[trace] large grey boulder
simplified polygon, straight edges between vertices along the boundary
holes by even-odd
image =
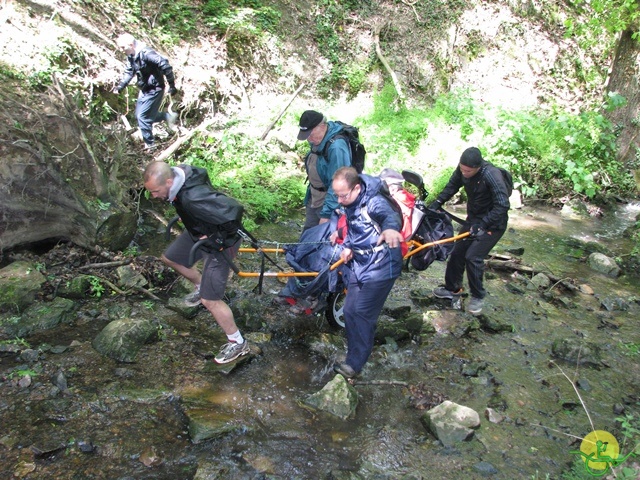
[[[91,344],[98,352],[115,360],[122,362],[133,362],[142,346],[156,337],[157,333],[157,329],[150,320],[142,319],[131,319],[127,318],[113,321],[108,324],[96,337]]]
[[[16,261],[1,269],[0,270],[0,311],[5,311],[9,310],[19,312],[34,302],[36,295],[40,290],[41,286],[46,280],[45,276],[37,270],[35,265],[29,262],[23,261]]]
[[[337,375],[318,392],[307,397],[302,403],[307,406],[315,410],[319,410],[327,412],[344,420],[348,419],[354,415],[358,402],[358,396],[355,390],[345,379],[342,375]]]
[[[589,267],[594,270],[605,275],[616,278],[620,275],[621,271],[620,267],[616,264],[615,260],[601,253],[595,252],[590,254],[587,260]]]
[[[444,402],[428,411],[421,417],[421,421],[425,427],[429,431],[440,440],[445,447],[450,447],[461,441],[469,440],[474,434],[474,429],[480,426],[480,415],[472,409],[449,401]]]

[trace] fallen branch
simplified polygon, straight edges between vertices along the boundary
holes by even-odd
[[[420,18],[416,10],[415,5],[417,2],[417,0],[415,0],[411,3],[407,1],[403,0],[401,0],[402,3],[412,8],[415,15],[418,23],[422,23],[421,22]]]
[[[547,272],[537,270],[531,266],[523,265],[516,260],[510,258],[503,255],[498,257],[492,255],[489,259],[485,260],[485,266],[498,270],[517,271],[515,272],[525,273],[533,276],[539,273],[542,273],[548,277],[554,283],[554,287],[559,284],[568,290],[572,291],[576,291],[579,289],[572,283],[570,278],[562,278]]]
[[[188,132],[184,135],[180,137],[168,147],[159,154],[154,160],[157,161],[163,161],[171,155],[184,143],[197,133],[205,130],[214,123],[217,121],[213,118],[201,124],[196,128]]]
[[[156,301],[163,302],[164,304],[163,300],[158,297],[148,290],[142,287],[136,286],[132,287],[139,292],[142,293],[152,299]]]
[[[379,27],[376,27],[374,31],[374,37],[376,54],[378,58],[385,68],[391,77],[395,88],[399,98],[404,102],[405,97],[402,91],[401,86],[394,71],[391,68],[389,64],[383,54],[380,46],[379,37]]]
[[[115,261],[111,262],[97,263],[89,264],[78,267],[78,270],[83,270],[97,268],[107,268],[120,266],[130,264],[132,260],[123,260],[121,261]]]
[[[303,88],[306,84],[302,83],[290,98],[285,106],[278,115],[275,120],[273,120],[265,130],[260,138],[261,142],[265,139],[270,131],[276,123],[284,114],[292,102]]]
[[[367,381],[357,380],[353,380],[352,383],[354,385],[379,385],[400,386],[407,387],[410,385],[406,382],[393,380],[371,380]]]
[[[114,284],[110,281],[102,277],[95,277],[97,278],[106,285],[117,293],[122,295],[126,295],[126,292],[120,289]]]

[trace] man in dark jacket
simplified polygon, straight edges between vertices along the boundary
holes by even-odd
[[[311,149],[305,160],[305,165],[309,183],[304,201],[306,216],[303,231],[319,224],[327,222],[339,205],[332,187],[332,179],[334,174],[340,167],[351,166],[351,151],[347,140],[342,136],[333,140],[344,129],[339,123],[327,120],[322,113],[307,109],[300,118],[298,140],[308,140]],[[328,144],[325,157],[323,153]]]
[[[128,65],[120,82],[114,89],[114,93],[120,93],[136,75],[139,92],[135,113],[141,133],[147,149],[152,149],[154,144],[152,127],[154,123],[166,120],[170,130],[174,130],[177,117],[175,113],[160,112],[159,110],[164,94],[165,84],[164,80],[165,76],[169,86],[168,94],[172,95],[176,93],[175,80],[173,70],[167,59],[143,43],[135,39],[131,34],[126,33],[117,38],[117,47],[127,55]]]
[[[153,197],[168,201],[173,204],[185,227],[185,231],[170,245],[161,257],[162,261],[195,285],[195,290],[186,303],[196,306],[200,301],[207,308],[227,336],[228,342],[214,359],[218,363],[227,363],[250,352],[249,347],[236,325],[232,311],[223,299],[232,260],[237,254],[241,241],[237,231],[241,224],[242,206],[233,199],[213,190],[206,170],[186,165],[171,167],[165,162],[152,162],[146,167],[144,175],[144,185]],[[202,274],[189,262],[190,252],[195,243],[204,238],[211,239],[196,251],[195,261],[204,258],[204,265]]]
[[[336,171],[333,178],[332,187],[338,202],[342,205],[347,218],[347,234],[340,257],[345,262],[347,289],[344,307],[344,315],[348,349],[345,361],[334,366],[334,370],[346,378],[353,378],[362,370],[372,351],[378,318],[388,295],[402,269],[402,256],[400,247],[403,237],[400,231],[402,227],[401,215],[392,207],[389,198],[381,194],[382,182],[379,178],[357,173],[353,167],[342,167]],[[331,235],[331,241],[335,243],[338,237],[338,231]]]
[[[474,315],[479,315],[482,311],[486,291],[483,286],[484,259],[501,238],[506,230],[510,206],[508,190],[500,170],[484,160],[479,149],[471,146],[462,153],[459,164],[443,190],[429,208],[436,211],[464,186],[467,197],[467,218],[459,233],[470,232],[470,237],[456,243],[447,264],[445,276],[445,285],[434,289],[434,295],[439,298],[452,299],[461,294],[463,275],[466,269],[471,296],[467,311]]]

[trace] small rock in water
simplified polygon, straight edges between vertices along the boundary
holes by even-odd
[[[613,413],[617,415],[620,415],[624,413],[625,411],[625,407],[623,404],[617,403],[613,405]]]
[[[58,371],[53,377],[52,379],[52,383],[62,391],[64,392],[68,387],[67,380],[63,372],[62,371]]]
[[[153,446],[146,449],[140,456],[140,460],[145,466],[149,467],[161,464],[163,461],[161,457],[157,453]]]
[[[590,383],[585,379],[579,379],[576,383],[577,387],[586,392],[591,390]]]
[[[92,442],[91,440],[77,440],[77,445],[80,451],[84,453],[94,453],[95,451],[95,447]]]
[[[490,422],[496,424],[501,423],[504,419],[503,415],[491,408],[486,408],[485,411],[485,418]]]
[[[473,469],[484,475],[493,475],[497,473],[498,473],[498,471],[491,463],[483,461],[481,461],[474,465]]]

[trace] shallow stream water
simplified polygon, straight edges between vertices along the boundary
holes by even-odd
[[[567,219],[551,209],[527,208],[511,213],[510,229],[494,251],[524,248],[523,263],[591,287],[595,295],[565,293],[569,301],[561,304],[542,298],[538,291],[515,292],[507,287],[518,279],[507,272],[487,273],[488,298],[484,316],[512,324],[512,332],[495,333],[475,326],[470,316],[433,300],[413,301],[413,307],[437,332],[397,344],[393,342],[377,346],[356,387],[360,399],[354,418],[345,420],[304,408],[299,401],[321,389],[333,376],[331,365],[341,351],[319,353],[316,340],[332,333],[321,314],[296,316],[269,301],[283,286],[274,279],[265,279],[262,296],[252,292],[256,279],[234,279],[230,284],[231,303],[247,297],[262,309],[260,331],[272,333],[272,341],[260,343],[261,353],[226,376],[213,369],[210,355],[224,339],[205,311],[188,320],[159,305],[152,311],[166,332],[163,340],[145,347],[134,364],[120,364],[100,356],[89,343],[108,321],[104,312],[114,303],[107,299],[83,305],[76,323],[29,338],[31,345],[76,345],[61,353],[44,352],[46,366],[66,373],[70,389],[64,394],[52,395],[49,378],[36,378],[31,388],[10,385],[10,373],[25,363],[9,355],[0,356],[2,379],[0,451],[0,477],[34,479],[193,479],[266,478],[332,478],[517,479],[558,478],[574,464],[581,439],[594,428],[609,431],[622,443],[622,433],[615,421],[619,411],[640,415],[640,371],[638,355],[629,355],[625,345],[640,345],[638,326],[638,280],[624,276],[615,280],[593,272],[584,263],[584,251],[570,238],[598,242],[620,256],[633,246],[620,235],[640,210],[639,205],[627,205],[603,219]],[[422,425],[416,399],[420,396],[446,399],[475,409],[483,421],[471,440],[446,449]],[[195,404],[226,416],[237,428],[219,438],[195,444],[189,441],[184,408]],[[419,298],[443,281],[444,264],[438,262],[423,272],[407,271],[396,284],[387,303]],[[552,341],[565,338],[601,346],[603,363],[579,366],[552,358]],[[260,229],[255,236],[264,240],[294,241],[300,228],[294,221]],[[625,300],[627,310],[605,311],[600,303],[609,296]],[[148,314],[142,300],[127,302],[131,316]],[[487,421],[483,413],[491,406],[505,418],[498,424]],[[95,447],[84,453],[81,446],[89,444]]]

